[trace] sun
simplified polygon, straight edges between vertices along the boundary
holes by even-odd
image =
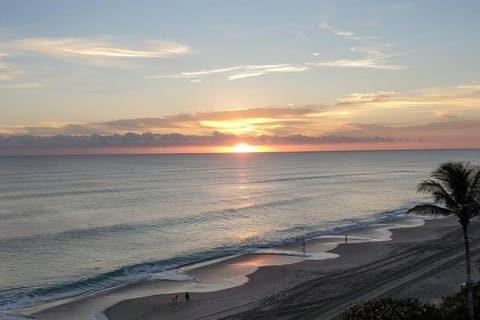
[[[235,145],[230,147],[229,148],[229,152],[236,153],[246,153],[255,152],[258,150],[258,146],[253,146],[246,143],[239,143]]]
[[[231,146],[222,146],[214,147],[210,150],[214,150],[212,152],[229,153],[233,153],[242,154],[249,153],[270,152],[271,148],[267,146],[261,145],[251,145],[247,143],[245,143],[241,142]]]

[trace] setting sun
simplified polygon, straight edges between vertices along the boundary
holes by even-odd
[[[258,151],[258,146],[254,146],[244,143],[240,143],[230,147],[229,148],[229,152],[236,153],[245,153],[254,152]]]
[[[209,152],[220,153],[249,153],[266,152],[270,152],[273,150],[270,146],[258,145],[251,145],[247,143],[238,143],[233,145],[227,146],[220,146],[214,147],[209,149]]]

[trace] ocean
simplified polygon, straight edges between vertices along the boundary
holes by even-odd
[[[0,318],[19,312],[23,309],[69,298],[89,295],[144,279],[165,279],[183,281],[185,276],[174,271],[180,267],[214,259],[270,248],[299,239],[335,233],[397,218],[418,202],[425,200],[424,196],[416,194],[416,185],[440,163],[447,161],[470,161],[476,164],[480,158],[480,150],[438,150],[434,151],[397,151],[215,154],[63,156],[0,157]]]

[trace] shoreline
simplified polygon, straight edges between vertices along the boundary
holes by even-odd
[[[299,263],[286,265],[262,267],[248,276],[250,281],[241,286],[214,292],[192,294],[192,302],[188,303],[184,302],[173,305],[169,302],[170,295],[158,295],[126,300],[108,308],[105,313],[109,320],[150,319],[214,319],[233,317],[235,319],[262,319],[264,315],[280,319],[288,319],[292,316],[301,315],[301,319],[333,319],[349,305],[362,300],[382,296],[412,296],[430,302],[437,302],[443,296],[453,293],[458,290],[465,274],[463,263],[464,255],[461,230],[455,218],[428,220],[422,228],[394,228],[392,241],[363,242],[337,246],[332,252],[339,254],[339,258],[317,261],[306,261]],[[480,239],[476,238],[472,243],[472,256],[480,256]],[[474,222],[471,226],[472,231],[479,232],[480,223]],[[449,277],[437,277],[443,273],[447,273]],[[474,271],[474,278],[478,278],[478,271]],[[431,281],[432,276],[438,278]]]
[[[327,261],[336,261],[339,254],[349,254],[341,249],[344,242],[344,235],[322,235],[307,241],[307,256],[302,256],[301,243],[291,243],[284,246],[270,250],[260,250],[255,253],[225,259],[211,263],[205,262],[203,266],[193,265],[182,268],[178,271],[198,280],[191,282],[176,282],[161,280],[143,281],[116,289],[106,291],[90,297],[86,297],[28,314],[34,316],[38,319],[60,319],[64,317],[71,319],[84,319],[89,318],[106,319],[102,311],[112,319],[129,319],[133,317],[116,317],[111,310],[131,301],[151,302],[146,303],[145,309],[149,309],[152,304],[159,305],[156,301],[161,301],[160,305],[170,307],[170,298],[172,294],[177,293],[183,301],[183,293],[188,291],[192,296],[192,300],[196,301],[199,295],[214,295],[223,292],[228,296],[230,291],[237,291],[241,288],[249,286],[258,279],[257,274],[263,273],[264,269],[282,270],[287,269],[302,269],[301,265],[313,265]],[[360,227],[349,232],[347,247],[364,243],[377,243],[388,242],[400,230],[410,230],[423,224],[425,217],[413,216],[403,216],[384,223]],[[308,277],[295,276],[284,283],[272,286],[271,291],[264,287],[262,296],[253,300],[259,300],[266,297],[299,284],[309,279]],[[317,275],[308,275],[312,280]],[[249,302],[249,307],[253,306],[255,302]]]
[[[297,252],[281,253],[281,248],[297,244],[304,237],[308,241],[323,238],[334,238],[341,234],[353,232],[360,230],[369,230],[377,228],[380,226],[389,228],[398,221],[405,220],[405,207],[400,208],[388,210],[371,215],[348,219],[341,219],[317,231],[312,231],[301,236],[293,237],[289,237],[271,242],[265,247],[248,248],[242,252],[225,256],[215,257],[205,257],[196,262],[188,262],[182,265],[156,273],[151,277],[139,277],[134,280],[126,281],[122,284],[118,284],[112,287],[107,287],[101,288],[85,293],[80,292],[73,295],[34,305],[9,310],[17,313],[1,313],[0,318],[4,315],[12,315],[27,316],[68,303],[73,303],[105,295],[130,286],[134,287],[145,282],[157,282],[161,281],[179,283],[192,279],[185,273],[187,271],[214,264],[220,261],[229,260],[236,257],[246,255],[257,254],[265,250],[265,254],[269,254],[276,255],[293,256],[304,257],[297,249]],[[212,291],[243,284],[246,280],[246,275],[252,271],[244,273],[244,282],[228,285],[224,284],[221,288],[216,288],[204,289],[207,291]],[[127,267],[123,267],[112,271],[108,271],[103,274],[108,274],[122,270]],[[321,257],[318,256],[314,259],[324,259],[330,255],[326,255]],[[284,263],[294,263],[305,260],[288,261]],[[149,262],[140,263],[140,265],[147,264]],[[76,280],[72,280],[72,283],[76,284]],[[93,274],[93,279],[97,276]]]

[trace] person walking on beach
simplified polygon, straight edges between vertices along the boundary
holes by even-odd
[[[188,304],[190,300],[190,296],[188,292],[186,292],[185,295],[185,300]]]

